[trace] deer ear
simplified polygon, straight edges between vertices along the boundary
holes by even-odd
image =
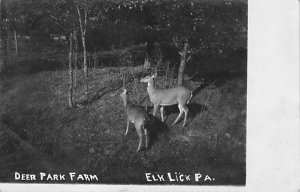
[[[123,90],[123,92],[121,93],[126,94],[127,92],[127,91],[124,87]]]

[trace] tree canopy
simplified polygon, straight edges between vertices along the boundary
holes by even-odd
[[[15,28],[21,33],[29,35],[46,36],[52,34],[66,34],[66,31],[78,27],[78,22],[76,10],[77,5],[81,12],[87,11],[87,27],[88,39],[93,38],[97,44],[93,44],[91,40],[89,42],[90,46],[97,48],[106,48],[112,45],[118,46],[118,45],[151,41],[162,41],[174,46],[178,45],[183,39],[188,40],[191,47],[198,48],[216,48],[220,51],[235,43],[234,41],[239,38],[244,38],[240,33],[246,31],[247,25],[247,5],[245,1],[217,0],[212,1],[202,0],[166,0],[162,1],[146,0],[103,0],[99,1],[95,0],[85,2],[84,0],[30,0],[26,1],[10,1],[8,7],[8,21],[11,28]]]

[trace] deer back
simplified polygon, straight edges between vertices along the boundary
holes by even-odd
[[[185,88],[186,87],[179,86],[181,87],[177,87],[169,89],[157,89],[149,90],[149,94],[150,100],[153,104],[165,105],[182,104],[186,104],[191,95],[191,91]]]
[[[149,119],[148,115],[145,110],[141,108],[141,107],[134,104],[130,102],[129,102],[126,107],[126,112],[128,119],[132,122],[136,122],[138,121],[143,122],[147,123],[145,122],[149,121]]]

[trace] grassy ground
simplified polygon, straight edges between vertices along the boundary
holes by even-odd
[[[246,76],[223,77],[217,81],[201,84],[192,81],[186,82],[186,86],[192,90],[198,88],[197,92],[189,105],[190,113],[187,126],[182,128],[182,120],[176,126],[171,126],[178,113],[177,107],[168,107],[166,111],[168,116],[165,123],[161,123],[159,118],[154,118],[154,124],[150,128],[151,134],[151,148],[137,153],[138,137],[132,125],[127,137],[124,137],[126,118],[120,96],[121,88],[107,92],[99,98],[92,100],[89,104],[74,108],[68,108],[68,72],[42,60],[31,60],[27,59],[8,69],[2,77],[3,85],[1,92],[0,104],[1,124],[15,133],[15,137],[2,130],[0,134],[1,142],[0,153],[4,155],[0,159],[0,182],[14,182],[14,171],[26,173],[38,173],[44,171],[50,173],[66,173],[71,172],[97,174],[99,178],[98,183],[131,184],[156,184],[160,182],[147,182],[145,173],[149,172],[155,174],[178,173],[189,174],[200,173],[204,176],[208,175],[216,180],[197,182],[193,181],[172,183],[166,180],[160,183],[179,184],[220,185],[245,185],[246,169],[245,155],[246,143]],[[111,86],[118,80],[122,80],[119,71],[108,68],[90,70],[89,83],[91,92],[95,92]],[[132,101],[143,106],[149,106],[150,102],[146,90],[146,85],[139,83],[137,78],[126,85]],[[76,99],[79,100],[83,89],[82,80],[78,79],[78,85]],[[165,87],[165,77],[160,76],[157,80],[158,86]]]
[[[14,154],[2,163],[4,173],[1,177],[1,181],[12,181],[12,170],[22,170],[26,172],[38,172],[46,166],[36,164],[44,160],[47,165],[47,171],[56,172],[65,172],[72,171],[89,173],[94,172],[102,177],[101,182],[106,183],[146,183],[144,172],[164,173],[177,171],[188,174],[198,172],[209,175],[215,178],[215,182],[205,184],[243,184],[245,180],[245,105],[246,101],[245,84],[243,80],[232,80],[219,87],[214,86],[203,88],[193,99],[189,106],[191,113],[187,126],[182,129],[181,122],[174,126],[169,126],[179,112],[174,106],[167,109],[168,117],[166,124],[156,124],[154,135],[152,134],[153,144],[149,150],[136,153],[138,138],[136,132],[132,129],[126,139],[123,135],[125,130],[126,121],[121,100],[119,96],[120,90],[106,94],[101,98],[84,107],[71,109],[67,107],[67,94],[68,80],[66,71],[57,71],[53,72],[43,72],[26,76],[15,76],[7,81],[7,90],[1,98],[1,106],[5,106],[1,111],[3,120],[12,130],[38,150],[48,160],[35,159],[35,157],[24,153],[14,141],[8,141],[2,149],[7,155]],[[109,85],[110,81],[118,77],[117,73],[95,71],[92,84],[98,88]],[[141,98],[147,98],[142,105],[149,104],[145,87],[141,85],[139,90]],[[133,83],[127,86],[133,94]],[[132,100],[138,99],[131,96]]]

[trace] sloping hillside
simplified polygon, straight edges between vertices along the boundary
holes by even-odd
[[[138,144],[138,137],[132,125],[128,137],[124,137],[126,119],[122,101],[119,96],[122,85],[115,83],[122,81],[120,71],[107,68],[90,70],[90,91],[99,95],[89,102],[74,108],[68,108],[68,72],[64,70],[25,72],[5,78],[5,85],[0,99],[1,125],[4,129],[1,130],[1,155],[0,164],[3,175],[0,176],[2,181],[14,181],[13,170],[28,173],[35,173],[43,171],[65,173],[72,171],[79,173],[94,173],[102,177],[97,183],[124,183],[139,184],[146,183],[145,172],[158,173],[163,173],[180,171],[190,175],[196,172],[213,177],[214,181],[198,182],[182,182],[182,184],[244,184],[245,180],[246,110],[246,79],[241,77],[225,78],[218,81],[201,83],[191,81],[185,84],[189,89],[197,89],[197,93],[189,104],[190,113],[187,126],[182,128],[182,121],[173,127],[171,124],[178,114],[177,106],[167,108],[168,117],[166,123],[161,123],[160,119],[154,118],[151,129],[151,148],[137,153],[135,151]],[[137,73],[126,85],[131,100],[143,106],[151,106],[146,90],[146,85],[139,83],[139,77]],[[82,79],[78,79],[77,101],[81,99]],[[162,76],[157,79],[157,84],[161,86],[165,83]]]

